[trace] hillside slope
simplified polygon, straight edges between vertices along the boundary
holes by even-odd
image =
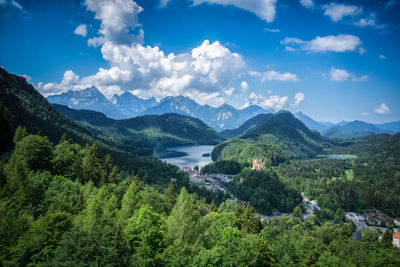
[[[281,111],[266,118],[248,130],[238,138],[230,139],[216,146],[212,153],[213,160],[237,159],[241,153],[249,149],[250,145],[254,151],[257,147],[265,147],[265,145],[272,145],[269,149],[278,151],[282,150],[287,157],[297,159],[310,158],[322,152],[324,148],[331,147],[330,141],[309,129],[299,120],[294,117],[290,112],[285,111]]]
[[[243,134],[247,131],[253,127],[254,127],[264,120],[268,118],[273,115],[270,113],[268,114],[260,114],[248,120],[239,127],[235,129],[230,129],[220,132],[221,135],[227,138],[232,138],[237,137]]]
[[[123,170],[144,177],[144,181],[152,184],[155,183],[166,186],[172,178],[183,181],[181,176],[177,171],[177,167],[169,165],[150,157],[141,157],[129,152],[134,150],[144,155],[151,155],[153,152],[151,147],[135,142],[123,143],[111,142],[100,138],[75,122],[67,118],[59,113],[36,91],[32,85],[27,83],[25,78],[17,75],[10,74],[2,68],[0,68],[0,93],[1,111],[7,109],[9,114],[11,133],[19,125],[26,127],[29,133],[35,133],[39,132],[48,137],[54,143],[58,143],[61,137],[64,133],[75,142],[83,146],[87,144],[91,145],[96,142],[103,154],[110,154],[116,165]],[[5,128],[1,128],[0,132],[2,139],[5,135]],[[12,139],[7,141],[12,143]]]

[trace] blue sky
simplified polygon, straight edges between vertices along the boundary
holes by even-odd
[[[70,90],[79,90],[94,85],[108,97],[128,91],[144,98],[155,96],[158,100],[169,95],[187,95],[202,104],[217,106],[225,102],[240,108],[250,104],[257,104],[265,108],[286,109],[294,112],[301,111],[318,120],[327,121],[353,120],[357,119],[372,122],[383,122],[400,120],[400,55],[398,51],[400,44],[400,1],[383,1],[252,0],[122,0],[46,1],[0,0],[0,64],[11,72],[26,76],[44,96]]]

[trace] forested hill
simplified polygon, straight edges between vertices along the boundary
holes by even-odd
[[[184,179],[177,172],[177,167],[166,164],[153,158],[138,156],[127,151],[137,152],[143,154],[151,155],[153,151],[151,147],[135,142],[118,143],[109,141],[102,139],[91,133],[73,121],[60,114],[35,90],[33,86],[27,83],[25,78],[16,75],[10,74],[2,68],[0,68],[0,109],[1,113],[0,120],[1,126],[0,131],[2,139],[0,152],[8,151],[14,147],[12,137],[17,126],[21,126],[26,127],[28,133],[39,133],[49,138],[53,144],[57,144],[64,133],[74,142],[83,146],[97,144],[100,150],[104,154],[110,154],[112,159],[119,168],[130,173],[138,174],[147,183],[166,186],[172,178],[179,180]]]
[[[265,120],[273,115],[272,113],[268,113],[266,114],[260,114],[248,120],[239,127],[235,129],[230,129],[220,132],[221,135],[227,138],[231,138],[240,136],[253,127],[257,126],[259,123]]]
[[[48,102],[36,91],[32,85],[28,83],[24,77],[10,74],[4,69],[0,67],[0,100],[9,112],[12,131],[14,131],[18,125],[22,125],[26,127],[28,131],[34,133],[41,132],[54,142],[60,140],[61,136],[65,133],[77,143],[84,144],[94,140],[89,132],[72,121],[56,112]],[[11,136],[7,143],[12,143]]]
[[[281,111],[273,115],[267,116],[244,132],[239,138],[230,139],[216,146],[212,153],[213,160],[230,159],[246,162],[250,160],[244,153],[248,150],[253,150],[259,147],[267,145],[273,145],[272,150],[276,151],[283,150],[287,157],[292,158],[311,158],[322,152],[324,148],[331,148],[331,141],[323,137],[318,133],[310,130],[299,120],[294,117],[289,111]],[[257,157],[255,153],[251,153],[252,157]]]
[[[126,141],[131,140],[136,140],[137,142],[146,143],[153,146],[162,145],[176,145],[199,144],[216,144],[224,140],[223,138],[211,128],[198,119],[182,115],[172,113],[160,115],[146,115],[124,120],[116,120],[108,118],[103,114],[98,112],[87,110],[75,110],[61,105],[53,104],[54,108],[62,114],[78,122],[85,122],[81,124],[91,131],[109,139]]]
[[[245,138],[253,138],[258,135],[268,134],[272,134],[276,136],[280,136],[285,137],[292,139],[301,140],[305,138],[311,139],[317,142],[326,142],[327,140],[317,133],[312,131],[303,124],[300,120],[295,118],[291,112],[287,111],[281,111],[269,117],[262,121],[257,125],[248,131],[242,136]]]

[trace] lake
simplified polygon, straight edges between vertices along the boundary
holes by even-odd
[[[188,166],[192,168],[197,165],[200,167],[202,167],[212,162],[211,156],[203,156],[203,154],[208,154],[210,155],[214,147],[210,145],[199,145],[197,146],[183,146],[165,147],[164,149],[168,152],[170,156],[161,156],[160,159],[161,160],[179,167]]]
[[[342,160],[351,159],[355,159],[358,157],[355,155],[318,155],[317,157],[321,158],[336,159]]]

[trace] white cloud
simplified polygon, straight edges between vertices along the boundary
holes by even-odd
[[[242,92],[246,92],[249,88],[249,86],[247,82],[246,81],[242,81],[240,85],[241,85],[241,90]]]
[[[205,97],[204,94],[214,95],[225,87],[234,79],[238,78],[247,66],[240,55],[232,52],[218,42],[211,43],[207,40],[189,53],[165,55],[158,47],[143,46],[139,44],[125,45],[117,45],[112,42],[108,42],[103,45],[101,50],[104,59],[110,63],[111,67],[107,69],[100,68],[97,74],[80,79],[72,79],[66,73],[61,84],[50,84],[41,86],[43,91],[48,92],[50,87],[53,91],[78,90],[95,85],[104,95],[110,98],[116,93],[133,90],[137,94],[143,97],[149,97],[153,96],[159,99],[163,97],[181,95],[190,92],[193,97],[198,96]],[[66,83],[67,80],[73,80],[75,83]]]
[[[96,0],[84,0],[88,10],[95,12],[95,18],[101,21],[100,28],[98,32],[100,36],[88,40],[88,44],[92,46],[97,46],[109,41],[111,41],[117,44],[130,44],[133,42],[143,42],[143,32],[141,29],[138,33],[134,34],[135,29],[140,26],[138,20],[138,14],[144,10],[137,3],[131,0],[104,0],[100,1]]]
[[[379,107],[374,110],[375,113],[382,114],[386,114],[390,112],[390,110],[388,106],[386,104],[382,103]]]
[[[356,36],[347,34],[341,34],[339,35],[331,35],[323,37],[317,36],[314,40],[308,41],[302,40],[298,38],[288,37],[281,41],[281,43],[290,47],[294,49],[298,47],[301,49],[306,51],[319,53],[326,52],[345,52],[354,51],[361,48],[361,43],[360,39]]]
[[[355,22],[354,23],[355,26],[362,27],[371,27],[375,29],[382,29],[387,27],[388,26],[384,24],[380,24],[377,22],[377,18],[375,13],[370,13],[368,17],[361,18]]]
[[[19,75],[25,78],[28,82],[32,79],[31,78],[29,75],[23,74],[21,75]]]
[[[313,0],[299,0],[300,4],[307,8],[310,8],[314,6],[314,4]]]
[[[352,79],[353,82],[363,82],[368,80],[369,79],[369,75],[363,75],[359,77],[353,76]]]
[[[259,77],[263,76],[262,75],[262,73],[255,71],[250,71],[248,72],[250,76]]]
[[[329,71],[329,76],[332,81],[346,81],[350,79],[351,77],[351,81],[356,82],[363,82],[368,80],[369,79],[369,75],[356,76],[356,75],[350,73],[346,70],[344,69],[340,69],[333,67],[331,67]],[[324,73],[321,75],[324,77],[327,75]]]
[[[262,95],[257,95],[256,93],[252,92],[249,97],[249,99],[245,106],[254,105],[258,105],[265,109],[272,108],[277,109],[281,109],[285,106],[288,99],[288,97],[286,96],[273,95],[268,97],[268,98]]]
[[[143,34],[143,29],[139,33],[132,31],[140,27],[137,16],[143,9],[131,0],[104,0],[100,1],[86,0],[87,9],[95,12],[95,18],[100,19],[100,28],[98,36],[89,40],[88,45],[101,45],[101,52],[104,59],[111,66],[107,68],[99,68],[98,72],[93,75],[81,78],[72,71],[66,71],[63,80],[59,83],[38,83],[39,90],[45,95],[53,94],[69,90],[79,90],[93,86],[97,87],[106,97],[111,98],[115,93],[119,94],[127,90],[145,98],[153,96],[158,99],[168,96],[186,95],[196,99],[200,103],[204,102],[213,105],[220,105],[226,95],[232,94],[234,90],[224,90],[231,82],[239,77],[247,68],[242,56],[232,52],[217,41],[211,43],[208,39],[188,52],[180,54],[166,54],[157,46],[144,46],[139,40]]]
[[[276,4],[277,0],[193,0],[193,5],[198,5],[203,3],[216,4],[227,5],[231,5],[236,7],[253,13],[260,18],[268,22],[272,22],[274,20],[276,11]]]
[[[346,70],[342,69],[337,69],[333,67],[332,66],[329,72],[330,78],[333,81],[347,81],[350,76],[350,75]]]
[[[297,107],[303,100],[304,102],[305,96],[302,92],[297,92],[299,93],[296,93],[294,97],[295,101],[292,105],[292,106]]]
[[[295,51],[296,51],[296,49],[292,47],[288,46],[285,46],[285,50],[288,51],[292,52]]]
[[[358,50],[361,55],[367,52],[367,50],[362,47],[361,46]]]
[[[81,24],[74,30],[74,34],[83,36],[84,37],[88,36],[87,35],[87,25],[85,24]]]
[[[280,32],[280,29],[276,29],[264,28],[265,31],[276,33]]]
[[[349,16],[354,16],[359,14],[362,13],[362,8],[358,7],[359,6],[350,5],[335,3],[329,3],[331,4],[324,5],[321,7],[325,10],[324,15],[326,15],[330,17],[332,21],[337,22],[344,18],[342,17]]]
[[[274,80],[277,81],[288,81],[297,82],[298,80],[297,75],[292,73],[287,72],[285,73],[280,73],[276,71],[272,70],[270,71],[264,72],[262,75],[262,77],[261,82]]]
[[[359,114],[363,116],[368,116],[370,114],[366,112],[362,112],[362,113]]]
[[[224,90],[224,94],[228,96],[232,96],[232,95],[235,90],[235,89],[236,88],[232,87],[229,89]]]
[[[382,54],[380,54],[379,57],[381,59],[386,59],[386,56]]]
[[[167,6],[170,1],[171,0],[160,0],[160,7],[163,7]]]

